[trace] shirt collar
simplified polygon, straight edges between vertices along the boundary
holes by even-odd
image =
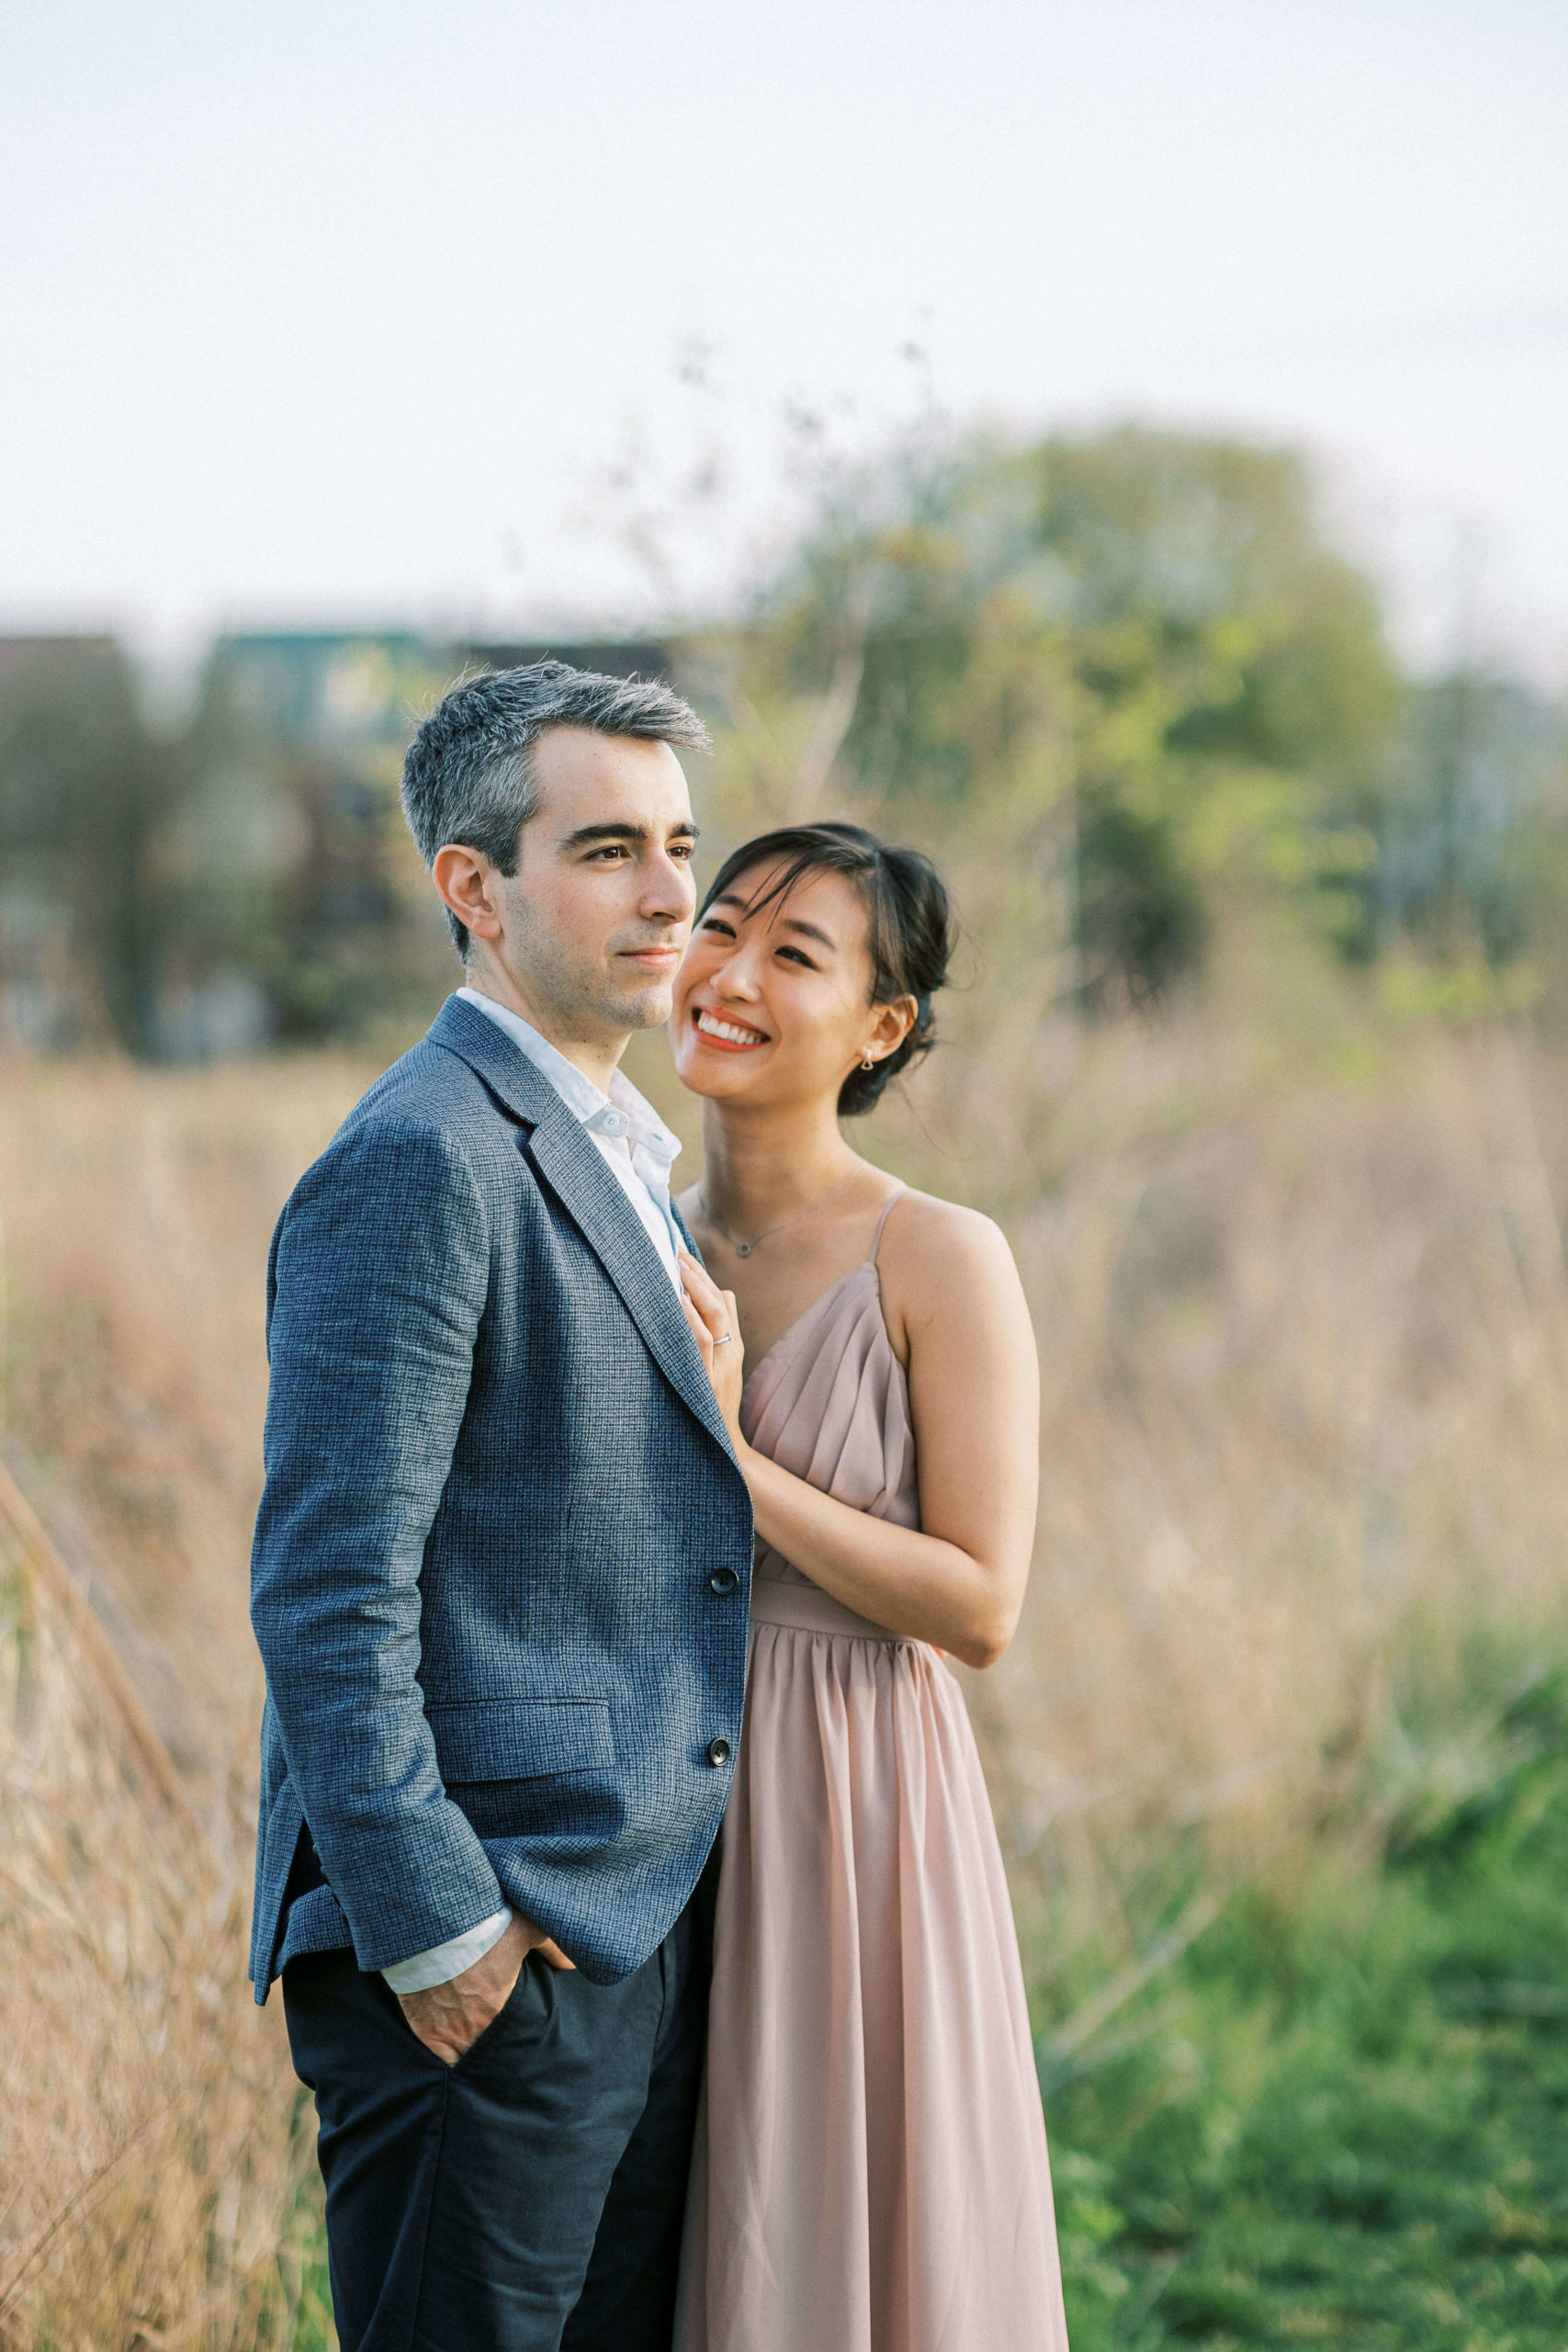
[[[631,1149],[646,1151],[666,1175],[682,1147],[646,1100],[618,1069],[613,1076],[609,1094],[605,1094],[525,1019],[490,997],[465,985],[456,994],[499,1024],[556,1090],[589,1133],[613,1138],[626,1137]]]

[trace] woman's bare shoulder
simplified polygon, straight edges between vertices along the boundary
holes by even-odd
[[[1001,1227],[985,1213],[908,1186],[897,1194],[885,1228],[883,1253],[921,1254],[932,1249],[960,1263],[971,1262],[975,1255],[1011,1254]]]
[[[968,1297],[981,1304],[1001,1293],[1015,1295],[1020,1284],[1010,1244],[997,1222],[979,1211],[909,1188],[899,1195],[888,1216],[878,1258],[886,1304],[899,1311],[901,1320],[922,1319],[930,1313]]]

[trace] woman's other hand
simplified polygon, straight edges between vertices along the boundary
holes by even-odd
[[[679,1262],[683,1283],[682,1306],[712,1384],[723,1417],[739,1453],[742,1443],[739,1417],[743,1377],[743,1349],[734,1293],[720,1290],[694,1255],[682,1250]]]

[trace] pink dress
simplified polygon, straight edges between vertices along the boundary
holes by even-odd
[[[722,1849],[705,2108],[698,2124],[675,2341],[680,2352],[1066,2352],[1066,2335],[1045,2139],[1015,1933],[997,1835],[959,1685],[931,1646],[860,1619],[759,1542],[752,1601],[753,1643],[745,1724]],[[740,1414],[749,1441],[784,1466],[852,1506],[910,1528],[919,1520],[907,1385],[884,1322],[874,1253],[810,1306],[749,1376]]]

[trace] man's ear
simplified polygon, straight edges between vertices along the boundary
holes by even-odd
[[[483,854],[461,843],[446,843],[437,851],[431,865],[432,876],[442,900],[475,938],[492,940],[500,935],[502,924],[495,887],[497,872]]]

